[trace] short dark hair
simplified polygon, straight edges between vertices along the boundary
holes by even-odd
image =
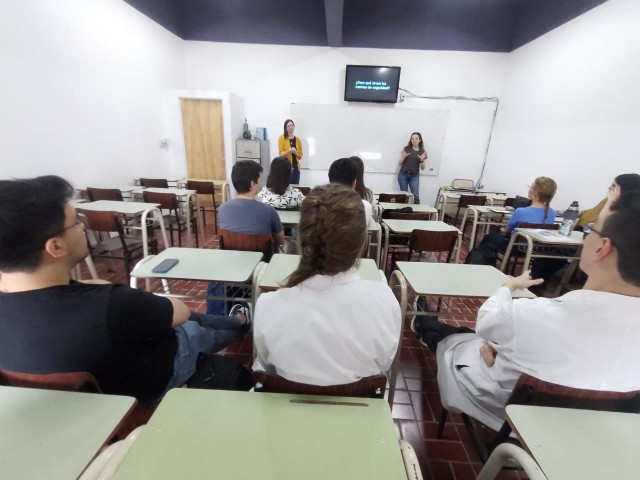
[[[233,185],[238,194],[243,194],[249,192],[251,188],[251,182],[258,182],[260,175],[263,170],[262,166],[258,163],[250,160],[237,160],[232,169],[231,177]]]
[[[328,175],[330,183],[339,183],[347,186],[352,187],[357,177],[357,168],[354,161],[350,158],[340,158],[332,163],[329,169]]]
[[[280,195],[284,195],[291,182],[291,163],[286,157],[275,157],[271,164],[269,173],[266,184],[267,188],[274,193]]]
[[[640,247],[640,231],[637,227],[637,222],[640,217],[640,191],[631,190],[620,196],[618,200],[611,205],[609,214],[605,219],[601,231],[601,235],[610,239],[618,254],[618,271],[624,281],[635,286],[640,286]]]
[[[39,266],[41,255],[47,240],[64,230],[65,214],[64,207],[73,196],[74,190],[69,182],[58,176],[50,175],[27,179],[4,180],[0,182],[0,271],[8,273],[17,271],[32,272]]]

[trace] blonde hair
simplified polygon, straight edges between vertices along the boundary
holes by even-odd
[[[549,177],[539,177],[535,179],[535,180],[531,188],[537,192],[539,201],[543,202],[545,206],[545,213],[544,220],[546,220],[550,206],[550,203],[554,196],[557,190],[557,185],[555,181]]]
[[[343,185],[334,183],[315,187],[305,198],[300,208],[301,217],[298,227],[298,241],[302,255],[299,266],[289,277],[285,286],[292,287],[317,274],[332,276],[348,270],[356,265],[365,245],[367,232],[364,207],[361,199],[354,190]]]

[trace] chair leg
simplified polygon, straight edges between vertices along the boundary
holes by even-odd
[[[444,430],[448,416],[448,412],[446,409],[442,408],[441,414],[439,420],[437,434],[437,438],[442,439],[444,434]]]
[[[202,207],[201,206],[201,210],[203,221],[203,227],[206,227],[206,212],[204,208]]]
[[[471,418],[466,414],[462,413],[461,415],[465,426],[471,438],[473,444],[482,462],[485,463],[489,455],[489,450],[479,435],[472,422]]]

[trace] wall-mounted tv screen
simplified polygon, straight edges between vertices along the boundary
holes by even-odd
[[[354,101],[362,102],[396,103],[398,96],[399,80],[401,67],[370,66],[356,65],[346,65],[345,89],[344,100],[350,102]]]

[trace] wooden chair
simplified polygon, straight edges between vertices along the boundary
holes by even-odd
[[[143,191],[144,202],[149,203],[154,203],[159,204],[159,209],[168,211],[168,214],[163,214],[164,225],[169,227],[171,245],[173,246],[173,231],[176,230],[178,235],[178,246],[181,246],[181,242],[182,232],[187,230],[187,220],[185,216],[181,214],[179,202],[175,194],[171,193],[162,193]],[[191,216],[191,222],[192,232],[195,237],[196,243],[196,247],[199,247],[197,229],[197,223],[191,207],[190,203],[187,207],[187,215]]]
[[[294,186],[294,188],[296,188],[305,196],[306,196],[310,193],[311,189],[311,187],[303,186]]]
[[[429,252],[442,255],[442,253],[446,253],[445,263],[449,263],[458,238],[458,233],[455,231],[447,231],[441,232],[422,230],[417,229],[412,231],[409,241],[409,247],[407,252],[394,251],[392,255],[392,269],[395,270],[397,261],[408,261],[419,260],[421,252]]]
[[[363,378],[355,382],[341,385],[320,386],[295,382],[288,380],[281,376],[275,373],[260,371],[253,371],[253,378],[256,383],[255,391],[260,392],[283,393],[313,395],[345,396],[352,397],[383,398],[387,381],[387,377],[381,374]]]
[[[273,244],[271,234],[249,234],[233,232],[219,228],[218,231],[220,249],[227,250],[249,251],[262,252],[264,256],[264,261],[269,261],[273,253]]]
[[[140,178],[140,186],[147,188],[167,188],[169,187],[167,179],[147,178]]]
[[[408,194],[394,194],[380,193],[378,197],[378,202],[401,203],[409,203],[410,195]]]
[[[87,239],[91,258],[105,258],[111,260],[120,260],[124,261],[127,279],[129,279],[133,261],[144,256],[144,251],[142,239],[126,235],[122,218],[117,212],[84,210],[80,206],[78,210],[87,230]],[[158,250],[157,239],[149,239],[149,250],[155,255]],[[96,232],[96,237],[93,244],[89,237],[89,231]],[[119,250],[122,255],[115,255]]]
[[[88,187],[86,190],[89,201],[93,202],[98,200],[119,201],[123,201],[122,192],[118,189],[112,189],[98,188]]]
[[[23,373],[4,369],[0,369],[0,385],[5,386],[28,388],[102,394],[101,388],[93,375],[88,372],[61,372],[42,374]],[[112,436],[106,443],[125,438],[136,428],[147,423],[160,402],[156,402],[146,405],[136,404],[134,408],[115,430]]]
[[[389,219],[410,220],[421,220],[428,221],[432,219],[432,214],[427,212],[407,212],[405,213],[393,211],[389,215]]]
[[[217,233],[217,213],[218,207],[215,196],[215,186],[213,182],[205,181],[187,180],[187,189],[191,190],[195,190],[200,197],[199,200],[200,209],[203,214],[203,218],[204,226],[206,226],[206,218],[205,211],[209,211],[213,212],[214,220],[214,232]]]
[[[486,201],[486,196],[482,195],[460,195],[460,197],[458,200],[457,208],[455,216],[451,216],[445,212],[444,215],[443,221],[450,223],[454,226],[458,224],[458,219],[461,211],[471,206],[481,206],[485,205]]]
[[[521,374],[506,404],[513,404],[567,408],[634,413],[640,413],[640,391],[622,392],[601,391],[575,388],[564,386],[541,380],[527,374]],[[462,419],[483,462],[486,460],[495,447],[507,440],[512,430],[508,422],[504,422],[501,428],[488,445],[483,441],[469,416],[462,413]],[[448,414],[447,410],[443,409],[439,420],[438,433],[438,439],[442,437]]]

